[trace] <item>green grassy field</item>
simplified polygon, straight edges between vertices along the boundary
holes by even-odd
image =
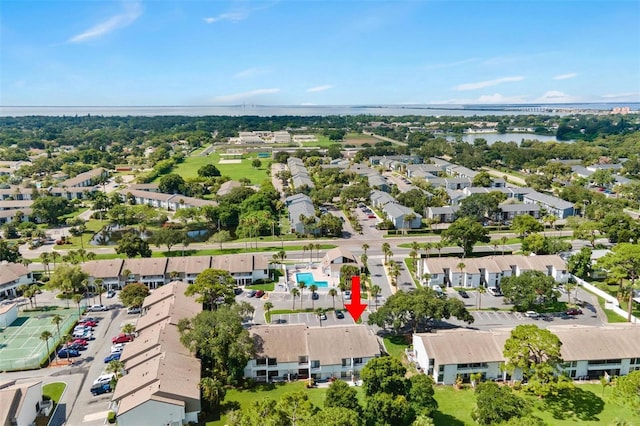
[[[241,178],[247,178],[254,184],[259,184],[268,177],[267,172],[270,163],[270,159],[260,159],[262,163],[261,167],[257,169],[252,167],[251,163],[257,156],[258,154],[244,155],[241,163],[233,164],[220,164],[220,153],[214,152],[207,156],[201,156],[196,154],[188,157],[174,168],[172,172],[180,175],[184,178],[192,178],[197,176],[198,169],[207,164],[214,164],[220,171],[223,176],[228,176],[235,181]],[[159,177],[156,182],[160,179]]]
[[[639,424],[640,416],[628,408],[618,405],[610,399],[611,389],[607,388],[603,394],[601,384],[578,384],[569,396],[540,400],[521,391],[517,393],[527,399],[533,404],[533,415],[543,420],[546,424],[555,426],[584,425],[609,425],[616,419],[623,419],[632,424]],[[476,424],[470,415],[476,403],[473,389],[469,388],[458,390],[451,386],[436,386],[435,395],[439,408],[433,417],[436,426],[459,426]],[[303,390],[316,407],[323,407],[326,388],[305,389],[305,381],[261,387],[253,390],[228,390],[221,412],[249,407],[251,402],[267,398],[278,400],[283,394]],[[223,415],[220,420],[208,422],[206,426],[223,426],[227,417]],[[361,387],[357,387],[359,401],[363,403],[364,396]]]

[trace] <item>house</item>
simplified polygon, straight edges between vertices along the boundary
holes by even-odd
[[[124,201],[133,200],[135,204],[146,205],[158,208],[162,208],[171,211],[176,211],[181,208],[200,207],[209,205],[214,207],[218,204],[214,201],[201,199],[199,198],[189,197],[179,194],[170,194],[143,190],[131,189],[126,189],[116,191]]]
[[[27,267],[21,264],[2,261],[0,264],[0,299],[6,298],[12,296],[17,296],[17,287],[24,284],[32,284],[34,281],[32,274]]]
[[[101,168],[96,168],[86,172],[81,173],[74,177],[60,182],[57,186],[61,188],[91,187],[92,187],[108,178],[109,174],[108,170]]]
[[[438,223],[451,223],[455,221],[457,212],[460,206],[456,205],[454,206],[432,207],[427,207],[425,212],[426,218],[433,222]]]
[[[407,176],[411,178],[418,177],[423,177],[430,175],[433,177],[441,176],[444,172],[443,168],[434,164],[419,164],[417,165],[408,165],[406,169]]]
[[[537,204],[546,210],[548,214],[556,216],[560,219],[564,219],[575,214],[574,206],[572,203],[550,195],[540,193],[535,190],[523,195],[523,202],[526,204]]]
[[[2,304],[0,304],[0,328],[5,328],[9,326],[17,319],[18,311],[18,302],[5,302]]]
[[[389,193],[378,190],[371,191],[370,200],[373,207],[378,209],[382,209],[385,205],[390,203],[397,204],[397,200],[392,196]]]
[[[540,213],[541,207],[537,204],[520,204],[502,203],[499,205],[500,211],[495,215],[494,219],[498,221],[512,221],[516,217],[522,215],[527,214],[537,219],[541,218],[540,217]]]
[[[76,187],[53,187],[48,189],[49,194],[55,196],[62,197],[68,200],[81,199],[85,199],[89,198],[89,194],[98,191],[94,186],[78,186]]]
[[[359,261],[353,253],[347,249],[342,247],[337,247],[327,251],[321,262],[322,273],[328,276],[339,279],[340,277],[340,270],[344,264],[352,264],[360,268],[361,266]]]
[[[364,326],[357,325],[343,326],[308,327],[304,325],[268,325],[252,327],[250,332],[258,350],[256,357],[248,362],[244,372],[245,377],[260,381],[289,380],[303,378],[323,379],[336,378],[351,380],[358,378],[363,367],[369,360],[380,356],[382,351],[377,338]]]
[[[10,426],[29,426],[35,424],[35,420],[43,405],[42,385],[42,381],[32,381],[18,384],[15,380],[11,380],[0,383],[0,424]]]
[[[217,197],[222,197],[229,194],[234,188],[238,188],[242,186],[241,182],[231,180],[221,184],[220,187],[216,193]]]
[[[427,176],[427,180],[433,187],[441,187],[445,189],[454,190],[459,190],[467,188],[472,186],[472,179],[465,177],[443,178],[435,178],[429,179]]]
[[[289,157],[287,160],[287,164],[291,174],[292,184],[293,188],[298,190],[303,187],[314,188],[315,186],[309,175],[307,170],[303,162],[300,158],[294,157]]]
[[[5,200],[32,200],[33,191],[32,189],[23,187],[15,186],[10,186],[7,188],[0,188],[0,201]]]
[[[466,167],[453,164],[449,164],[445,169],[446,173],[453,176],[463,178],[468,178],[472,179],[480,173]]]
[[[145,183],[143,184],[129,184],[127,188],[130,190],[137,190],[151,192],[160,192],[158,184],[150,183]]]
[[[171,257],[168,259],[165,276],[165,279],[174,280],[179,280],[190,284],[194,282],[196,278],[202,271],[211,267],[211,256],[183,256],[181,257]]]
[[[411,209],[403,205],[392,203],[388,203],[383,206],[382,210],[386,218],[393,224],[396,229],[419,229],[422,225],[422,216]],[[413,218],[411,220],[407,220],[408,216]]]
[[[165,277],[168,258],[127,258],[124,262],[122,272],[124,275],[124,271],[129,271],[129,275],[124,277],[125,283],[138,282],[147,285],[150,289],[154,289],[165,284],[167,279]]]
[[[469,381],[471,374],[480,373],[483,380],[499,379],[504,380],[518,380],[522,378],[521,372],[516,370],[512,378],[502,367],[506,361],[503,355],[504,344],[510,336],[510,329],[500,329],[488,331],[462,329],[440,330],[436,333],[413,334],[413,347],[415,358],[425,373],[433,377],[436,383],[448,385],[454,384],[458,375],[465,381]],[[562,342],[561,355],[564,362],[560,367],[560,373],[572,378],[581,378],[594,380],[606,375],[612,376],[622,376],[640,368],[640,330],[631,324],[622,324],[599,327],[577,325],[548,327]]]
[[[255,254],[239,254],[235,255],[212,256],[211,268],[216,269],[221,269],[229,272],[235,280],[236,285],[250,285],[255,282],[261,280],[266,280],[269,276],[269,261],[265,255]]]
[[[83,271],[88,274],[89,285],[96,285],[96,280],[102,280],[102,286],[110,290],[121,288],[121,274],[123,270],[124,259],[110,259],[108,260],[97,260],[85,262],[82,266]]]
[[[566,264],[558,255],[525,256],[521,255],[507,255],[476,258],[467,258],[462,261],[456,257],[422,259],[418,263],[418,277],[429,273],[428,285],[439,285],[443,287],[457,287],[476,288],[480,286],[487,287],[499,287],[502,278],[512,276],[518,276],[527,271],[539,271],[561,283],[567,283],[569,275]]]
[[[317,233],[318,229],[310,229],[308,224],[306,224],[304,219],[316,221],[318,220],[315,213],[315,209],[313,203],[309,197],[305,195],[304,197],[298,197],[294,200],[290,202],[286,201],[288,203],[288,218],[290,222],[290,229],[292,233],[305,234],[310,232]],[[287,200],[291,198],[290,196]]]
[[[201,409],[199,384],[201,369],[201,362],[181,344],[177,324],[180,320],[192,317],[202,311],[202,305],[184,294],[187,283],[174,282],[156,291],[146,298],[143,304],[145,311],[136,324],[137,339],[125,346],[120,359],[124,363],[126,374],[119,380],[112,399],[112,404],[116,413],[118,425],[162,424],[177,425],[198,421],[198,415]]]
[[[377,173],[375,173],[367,176],[369,187],[377,189],[384,192],[390,192],[391,188],[387,181],[385,177]]]

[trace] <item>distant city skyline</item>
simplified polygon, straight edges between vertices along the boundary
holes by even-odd
[[[640,101],[640,2],[634,0],[490,1],[291,1],[287,0],[241,1],[38,1],[3,0],[0,18],[0,105],[102,105],[106,106],[199,105],[305,105],[532,104]]]

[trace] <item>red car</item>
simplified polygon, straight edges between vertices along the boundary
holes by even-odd
[[[88,341],[86,339],[78,338],[76,339],[75,339],[70,343],[75,344],[79,344],[85,346],[89,345],[88,344]]]
[[[256,291],[255,296],[257,298],[262,298],[260,297],[264,296],[265,292],[261,290],[257,290],[259,291]]]
[[[570,308],[565,312],[567,316],[568,315],[579,315],[583,313],[580,309],[576,308]]]
[[[96,327],[97,325],[97,323],[93,321],[85,321],[81,323],[81,324],[87,327]]]
[[[113,344],[124,343],[130,342],[134,340],[134,337],[131,335],[122,333],[117,336],[111,339]]]

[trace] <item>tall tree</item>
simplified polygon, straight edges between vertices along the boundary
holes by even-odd
[[[557,284],[553,277],[548,276],[540,271],[525,271],[521,275],[506,277],[501,280],[500,287],[507,301],[514,304],[517,310],[525,311],[544,303],[554,303],[560,295],[555,288]]]
[[[361,371],[361,375],[363,382],[363,388],[365,395],[370,396],[380,393],[387,393],[391,395],[405,395],[409,385],[408,381],[405,377],[406,369],[398,359],[386,356],[372,359],[365,366]]]
[[[442,234],[445,240],[462,248],[464,252],[464,256],[470,255],[473,251],[474,243],[481,242],[489,243],[490,239],[488,232],[483,226],[472,219],[468,217],[464,217],[453,222]]]
[[[40,335],[40,340],[44,341],[46,343],[47,359],[47,365],[50,361],[50,355],[49,340],[54,336],[48,331],[43,331]]]
[[[524,399],[516,395],[509,386],[500,386],[493,382],[485,382],[478,385],[475,391],[477,404],[472,414],[473,419],[480,425],[493,425],[508,421],[513,418],[518,418],[523,417],[529,414],[531,410],[530,404]]]
[[[144,298],[148,296],[150,292],[149,288],[145,285],[141,283],[128,283],[119,293],[119,298],[124,306],[129,307],[140,307]]]
[[[190,296],[196,294],[200,296],[196,299],[199,303],[203,303],[206,308],[212,310],[216,310],[219,305],[218,301],[222,301],[226,304],[232,304],[235,300],[235,295],[233,291],[235,284],[235,280],[228,271],[209,268],[200,273],[194,282],[188,286],[185,295]]]
[[[50,290],[57,290],[66,293],[83,293],[84,281],[88,278],[88,274],[82,270],[80,266],[76,265],[72,265],[62,264],[57,267],[51,276],[50,280],[46,284],[46,288]]]
[[[633,301],[633,292],[635,287],[635,283],[640,274],[640,244],[620,243],[613,247],[611,251],[597,261],[597,264],[607,270],[619,276],[622,276],[630,280],[628,304],[628,316],[627,320],[631,322]]]
[[[324,402],[324,407],[340,407],[349,409],[354,411],[357,413],[361,413],[362,409],[358,401],[357,395],[357,391],[342,380],[335,380],[329,387],[326,394]]]

